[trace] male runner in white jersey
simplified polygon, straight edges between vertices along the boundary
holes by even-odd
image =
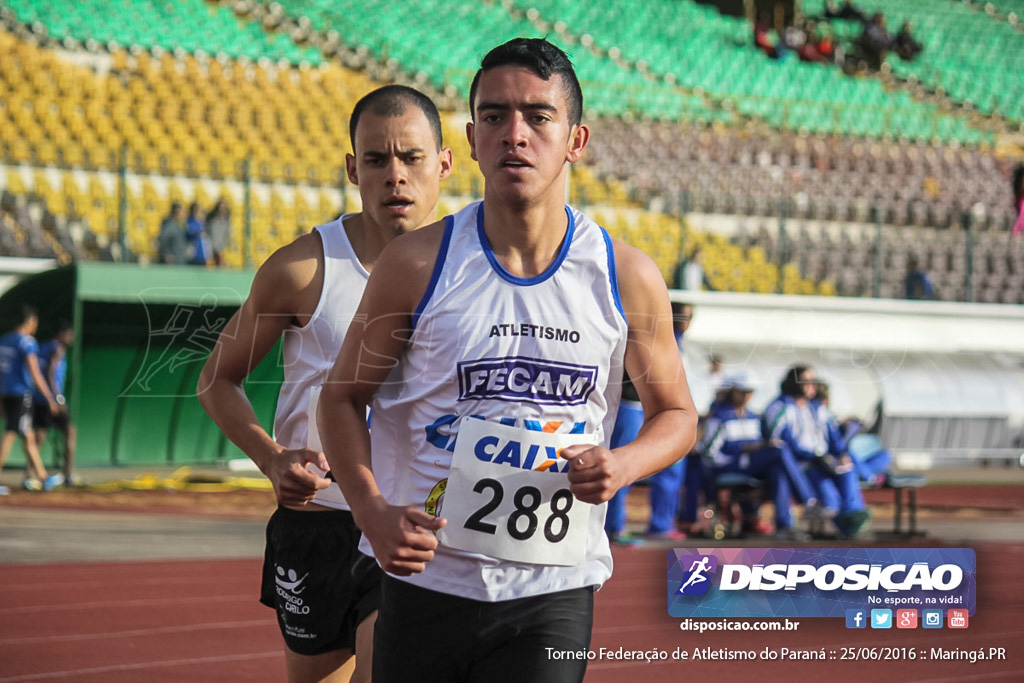
[[[360,547],[374,555],[386,572],[374,638],[374,683],[402,683],[413,680],[560,683],[583,679],[592,626],[593,592],[611,575],[611,553],[603,528],[605,503],[619,488],[678,461],[694,443],[696,416],[673,335],[671,309],[663,277],[647,255],[613,239],[584,215],[563,204],[569,164],[580,158],[590,134],[581,122],[582,94],[571,64],[560,49],[541,39],[516,39],[488,52],[470,90],[469,144],[486,180],[484,201],[388,245],[370,279],[357,316],[321,395],[318,422],[325,452],[365,535]],[[625,369],[632,378],[644,408],[645,422],[635,440],[613,451],[607,448]],[[373,400],[372,436],[364,422],[365,408]]]
[[[272,482],[279,506],[268,524],[262,602],[276,609],[285,644],[288,675],[290,682],[346,680],[350,666],[344,666],[355,650],[357,664],[352,680],[369,681],[373,623],[379,592],[380,569],[356,550],[359,534],[336,485],[312,468],[329,469],[323,454],[306,446],[310,392],[324,382],[354,314],[369,274],[385,245],[395,237],[432,221],[442,179],[451,174],[451,150],[442,147],[440,116],[428,97],[404,86],[385,86],[365,96],[355,107],[349,123],[353,154],[346,157],[348,179],[359,187],[363,212],[345,215],[302,236],[273,254],[257,273],[248,299],[228,324],[201,375],[198,393],[205,410]],[[278,401],[273,438],[260,426],[242,386],[243,380],[284,334],[285,378]]]

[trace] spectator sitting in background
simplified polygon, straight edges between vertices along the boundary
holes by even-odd
[[[828,454],[828,446],[823,432],[818,428],[811,402],[815,395],[816,387],[813,371],[809,366],[795,365],[789,369],[780,385],[780,394],[766,408],[762,418],[762,434],[769,450],[780,450],[783,463],[794,461],[815,465],[811,469],[823,468],[824,457]],[[804,506],[804,517],[821,519],[833,517],[837,508],[819,504],[819,493],[807,486],[797,476],[792,479],[794,498]]]
[[[181,202],[174,202],[167,217],[163,218],[157,240],[158,254],[158,262],[165,264],[182,264],[186,263],[187,239],[185,232],[185,213]]]
[[[820,508],[826,517],[838,510],[833,520],[836,529],[843,538],[855,536],[870,519],[859,485],[857,474],[848,459],[836,461],[830,454],[828,441],[817,414],[817,384],[813,369],[804,365],[795,365],[788,370],[780,386],[781,395],[766,408],[763,422],[765,438],[784,451],[789,450],[796,459],[807,464],[806,475],[812,487],[813,502],[805,503],[805,518],[821,500]],[[801,495],[797,490],[793,493],[799,501]]]
[[[913,255],[908,257],[908,272],[905,278],[905,298],[909,300],[929,300],[935,298],[934,286],[927,272],[921,268],[917,257]]]
[[[893,38],[889,34],[886,28],[886,21],[883,12],[876,12],[870,19],[864,23],[863,30],[857,41],[860,48],[866,67],[873,70],[879,70],[888,51],[892,50],[894,46]]]
[[[834,46],[830,38],[826,38],[819,34],[817,26],[814,22],[810,22],[806,25],[804,41],[796,50],[801,61],[809,62],[830,63],[833,61],[834,51]]]
[[[830,408],[830,392],[828,383],[818,382],[815,411],[820,425],[826,436],[830,453],[836,457],[845,458],[855,470],[859,480],[874,486],[883,486],[888,478],[888,471],[892,462],[892,455],[887,449],[879,448],[855,456],[850,447],[851,443],[864,427],[858,420],[846,420],[841,423]]]
[[[816,29],[821,28],[817,36],[816,49],[819,54],[827,61],[835,64],[842,64],[844,57],[844,53],[841,47],[836,42],[832,28],[828,24],[816,26]]]
[[[793,23],[785,27],[782,33],[782,43],[784,48],[776,46],[780,59],[787,56],[791,53],[796,54],[799,58],[802,52],[806,50],[808,37],[802,23]]]
[[[698,442],[693,452],[684,458],[685,470],[680,481],[680,502],[677,514],[677,527],[681,532],[693,535],[703,535],[710,533],[713,520],[716,495],[715,478],[711,468],[714,456],[703,451],[706,438],[710,438],[708,431],[712,419],[724,410],[732,408],[729,398],[733,380],[722,376],[722,358],[710,353],[708,383],[713,392],[713,398],[708,409],[702,412],[698,429]]]
[[[775,59],[779,57],[779,52],[777,49],[778,41],[773,38],[770,25],[766,21],[760,20],[754,23],[754,40],[755,46],[769,57]]]
[[[893,40],[893,50],[899,57],[905,61],[911,61],[923,50],[923,46],[912,37],[911,30],[912,26],[910,20],[905,20],[902,25],[900,30]]]
[[[802,534],[793,529],[789,512],[791,491],[794,486],[809,489],[809,485],[797,462],[785,450],[764,448],[759,416],[746,408],[755,388],[745,375],[726,378],[723,384],[726,394],[726,399],[716,413],[707,420],[701,444],[701,450],[709,468],[717,475],[728,473],[740,473],[764,481],[775,502],[776,529],[780,534],[797,541]],[[743,532],[761,535],[770,533],[770,529],[759,518],[757,505],[746,500],[741,506]],[[719,499],[719,515],[727,525],[731,523],[733,510]]]

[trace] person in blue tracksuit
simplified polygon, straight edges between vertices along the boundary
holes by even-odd
[[[762,431],[760,417],[747,408],[755,386],[743,375],[725,379],[725,400],[707,422],[702,444],[704,456],[715,476],[725,473],[740,473],[765,481],[775,505],[775,523],[777,536],[789,540],[802,540],[803,534],[793,528],[790,507],[791,494],[804,501],[814,499],[813,491],[799,464],[788,449],[766,445]],[[765,529],[758,524],[756,507],[744,509],[743,527],[745,532],[765,533]]]
[[[780,395],[766,409],[762,423],[765,437],[773,442],[773,446],[791,454],[798,461],[804,464],[807,477],[813,488],[811,499],[797,494],[797,501],[804,503],[804,517],[834,517],[834,523],[841,536],[852,536],[861,529],[869,517],[860,490],[856,474],[851,465],[830,457],[827,436],[817,416],[814,403],[817,387],[813,369],[799,363],[788,370],[780,386]]]
[[[819,382],[816,390],[815,411],[819,422],[826,435],[830,454],[839,457],[846,456],[847,460],[857,473],[859,481],[875,486],[883,486],[887,480],[892,461],[892,456],[890,451],[880,446],[855,454],[851,444],[862,429],[862,424],[854,419],[841,424],[829,407],[829,387],[827,383]]]

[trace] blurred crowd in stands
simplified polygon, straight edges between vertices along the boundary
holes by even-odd
[[[831,1],[827,3],[824,14],[819,17],[797,17],[780,31],[774,31],[766,15],[760,17],[754,24],[754,42],[759,49],[773,59],[784,59],[794,56],[805,62],[833,63],[847,70],[879,70],[889,51],[906,61],[911,61],[923,50],[923,46],[913,36],[910,21],[904,21],[895,36],[889,32],[885,15],[881,10],[868,14],[855,6],[851,0],[845,0],[840,6]],[[842,45],[829,22],[836,20],[856,22],[860,24],[860,35],[849,45]]]
[[[204,215],[197,202],[192,202],[186,211],[183,204],[179,202],[172,203],[168,214],[161,223],[157,239],[158,262],[165,264],[186,264],[202,266],[220,266],[224,264],[224,253],[230,245],[230,211],[226,201],[222,198]]]

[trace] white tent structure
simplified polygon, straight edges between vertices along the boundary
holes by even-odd
[[[707,407],[713,397],[708,358],[712,353],[722,359],[724,376],[742,371],[759,383],[751,407],[760,411],[778,392],[779,383],[788,368],[797,363],[813,366],[818,377],[830,384],[831,407],[839,417],[852,416],[877,427],[880,437],[905,466],[932,462],[1011,458],[1018,461],[1024,451],[1024,307],[999,305],[672,291],[672,300],[692,303],[696,311],[684,342],[684,359],[693,394],[699,408]]]

